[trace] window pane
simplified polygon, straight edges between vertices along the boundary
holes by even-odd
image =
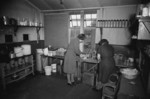
[[[81,19],[81,15],[72,15],[71,14],[70,19]]]
[[[76,15],[71,15],[72,20],[73,19],[76,19]]]
[[[73,26],[77,26],[77,22],[76,21],[72,21],[73,25]]]
[[[81,15],[77,15],[77,19],[81,19]]]
[[[70,20],[72,20],[72,15],[70,15]]]
[[[92,14],[92,19],[96,19],[97,17],[97,15],[96,14]]]
[[[87,26],[91,26],[91,21],[86,21]]]
[[[78,26],[80,26],[80,21],[78,21]]]
[[[72,27],[72,21],[70,21],[70,27]]]
[[[86,14],[85,17],[85,19],[91,19],[91,14]]]

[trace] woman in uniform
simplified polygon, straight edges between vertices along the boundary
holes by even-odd
[[[81,56],[79,55],[82,54],[82,53],[79,48],[79,44],[85,39],[85,34],[79,34],[76,39],[71,40],[70,44],[68,46],[64,61],[64,71],[67,75],[67,84],[69,85],[73,85],[75,81],[74,79],[75,75],[76,71],[77,73],[77,66],[76,65],[77,57]]]
[[[109,77],[114,71],[115,73],[116,68],[115,66],[114,53],[114,49],[109,43],[106,39],[102,39],[99,43],[99,46],[97,50],[97,54],[99,54],[101,59],[98,70],[98,83],[97,87],[96,85],[97,89],[101,89],[103,85],[103,84],[107,83]]]

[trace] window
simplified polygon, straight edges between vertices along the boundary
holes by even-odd
[[[95,10],[87,11],[87,10],[83,12],[75,12],[70,14],[70,23],[69,27],[70,25],[69,32],[69,42],[79,34],[82,32],[82,33],[86,34],[88,38],[85,41],[84,48],[84,52],[88,52],[93,49],[95,48],[95,37],[96,27],[97,15],[97,11]],[[81,23],[82,22],[84,23]]]
[[[70,27],[80,27],[81,21],[81,15],[79,14],[72,14],[74,15],[70,15]]]
[[[29,34],[23,34],[23,39],[24,41],[28,41],[29,39]]]
[[[84,22],[84,27],[88,27],[91,26],[89,27],[96,26],[96,24],[97,14],[95,13],[91,14],[84,14],[84,20],[83,18]],[[81,25],[81,19],[82,21],[81,16],[81,14],[71,14],[70,17],[70,27],[80,27]]]
[[[5,34],[5,42],[13,42],[13,36],[11,34],[7,34],[6,36]]]
[[[96,26],[96,24],[97,14],[84,14],[84,27],[91,27],[94,26],[92,27]]]

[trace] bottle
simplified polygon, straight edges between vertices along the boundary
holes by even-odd
[[[110,27],[110,20],[107,20],[107,27]]]
[[[137,16],[142,16],[142,11],[144,6],[145,5],[142,4],[138,5],[137,10]]]
[[[102,27],[102,20],[98,20],[98,27]]]
[[[114,26],[119,27],[119,20],[116,20],[116,25]]]
[[[142,12],[142,16],[145,17],[149,15],[148,6],[146,4],[143,8]]]
[[[110,27],[111,27],[115,26],[114,25],[113,26],[114,22],[113,20],[110,20]]]
[[[148,5],[148,16],[150,16],[150,2]]]
[[[109,21],[105,20],[105,27],[108,27],[108,22]]]
[[[119,23],[118,27],[122,27],[122,20],[120,19],[119,21],[118,19]]]

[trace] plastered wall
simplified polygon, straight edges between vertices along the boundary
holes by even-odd
[[[127,6],[122,6],[106,7],[102,8],[99,10],[98,11],[98,19],[101,20],[110,20],[125,19],[129,19],[130,15],[135,14],[136,12],[136,5],[125,5]],[[131,36],[129,30],[128,32],[128,28],[103,28],[103,33],[102,38],[104,38],[108,39],[111,44],[118,45],[127,45],[129,44],[131,40]],[[101,30],[97,29],[97,32],[100,33],[100,31]],[[102,37],[100,36],[102,35],[98,36],[98,37]]]

